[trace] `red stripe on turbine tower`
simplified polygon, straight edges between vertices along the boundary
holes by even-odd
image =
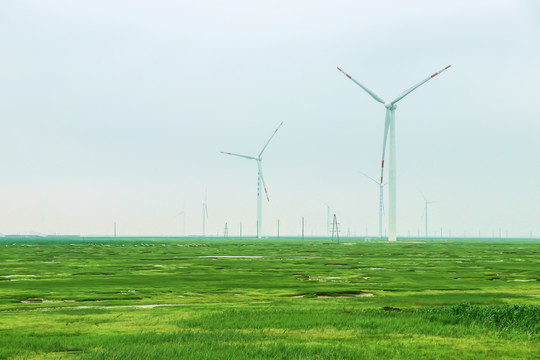
[[[451,67],[451,65],[448,65],[448,66],[444,68],[447,69]]]
[[[431,75],[431,78],[436,77],[434,76],[438,75],[438,73],[434,73],[436,74]]]
[[[350,80],[351,78],[351,76],[347,74],[346,75]]]
[[[338,67],[336,68],[340,71],[343,71]]]

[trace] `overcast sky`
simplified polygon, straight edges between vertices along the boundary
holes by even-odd
[[[185,212],[185,234],[202,234],[202,205],[206,189],[208,194],[207,234],[222,234],[227,221],[230,235],[237,235],[241,221],[244,235],[256,233],[257,163],[220,154],[221,150],[255,156],[281,121],[285,122],[264,153],[263,168],[270,201],[263,203],[263,235],[275,235],[280,218],[281,234],[300,235],[301,219],[304,215],[307,235],[326,234],[326,202],[332,205],[345,234],[378,234],[378,187],[359,173],[379,177],[385,109],[335,68],[339,66],[386,100],[448,65],[453,66],[402,100],[396,113],[398,236],[417,235],[424,230],[424,194],[430,201],[430,233],[435,234],[498,236],[499,228],[504,236],[540,236],[540,118],[537,113],[540,94],[540,7],[536,1],[290,1],[234,1],[2,0],[0,8],[0,233],[112,234],[115,221],[120,235],[182,235]]]

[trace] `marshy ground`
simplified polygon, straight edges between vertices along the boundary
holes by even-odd
[[[384,357],[417,359],[540,358],[540,241],[421,241],[396,243],[351,241],[347,245],[315,240],[179,239],[5,239],[0,242],[0,359],[376,359]]]

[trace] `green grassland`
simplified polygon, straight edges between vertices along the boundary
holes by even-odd
[[[338,244],[323,240],[171,239],[0,239],[0,359],[378,359],[382,358],[403,359],[540,359],[540,241],[399,241],[395,243],[354,241]]]

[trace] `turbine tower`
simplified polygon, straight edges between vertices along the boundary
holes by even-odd
[[[268,145],[278,130],[282,126],[283,122],[281,122],[274,132],[265,144],[259,154],[255,156],[250,156],[238,154],[227,152],[220,152],[228,155],[236,156],[247,159],[254,160],[257,162],[258,171],[257,194],[257,238],[260,239],[262,231],[262,207],[261,186],[261,182],[264,189],[268,202],[269,200],[268,193],[266,187],[263,175],[262,168],[262,155]]]
[[[366,174],[362,172],[360,173],[363,175],[374,182],[374,183],[378,185],[379,189],[379,237],[382,238],[383,236],[382,228],[383,210],[383,188],[388,184],[386,183],[380,183],[376,180]]]
[[[401,93],[398,97],[391,101],[385,101],[363,85],[354,79],[338,67],[337,69],[368,93],[374,100],[384,105],[386,109],[385,125],[384,130],[382,158],[381,169],[381,185],[383,182],[384,160],[385,158],[386,142],[389,135],[389,179],[388,183],[389,187],[388,236],[388,241],[396,241],[396,155],[395,132],[395,112],[398,102],[410,93],[437,75],[448,69],[450,65],[437,72]]]

